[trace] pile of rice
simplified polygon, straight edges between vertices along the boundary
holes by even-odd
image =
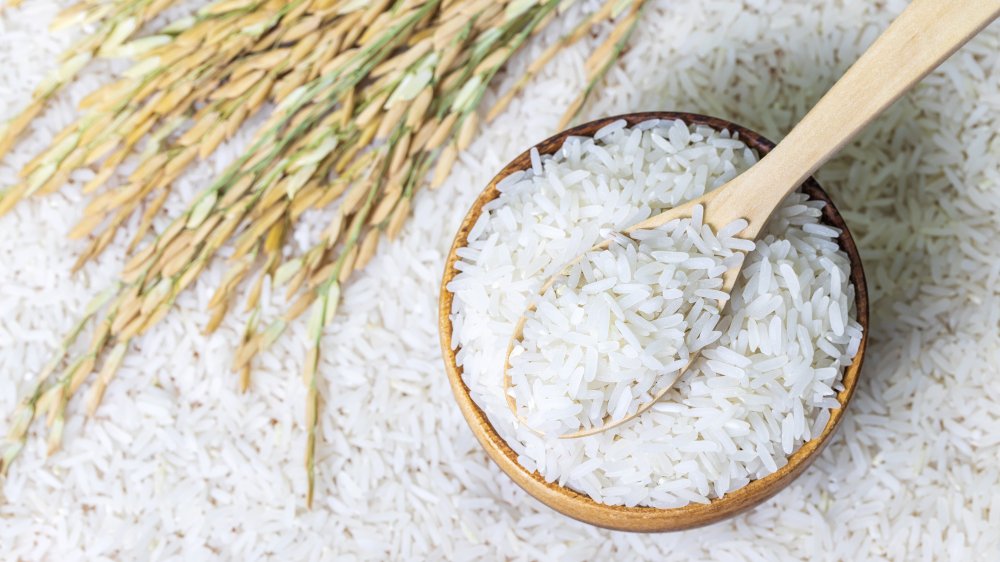
[[[716,233],[702,221],[704,207],[697,205],[692,218],[674,220],[655,229],[634,231],[627,236],[613,232],[607,249],[589,251],[565,271],[552,278],[553,283],[526,314],[521,338],[513,345],[509,360],[510,394],[516,401],[519,416],[528,427],[549,435],[564,435],[602,428],[643,411],[671,385],[699,351],[722,336],[716,328],[729,293],[722,290],[726,271],[739,267],[753,243],[733,236],[748,226],[746,220],[736,221]]]
[[[255,367],[252,392],[241,395],[228,367],[244,319],[234,318],[209,337],[199,335],[208,319],[203,311],[224,269],[217,266],[177,301],[174,311],[137,343],[95,417],[84,424],[80,403],[70,403],[65,449],[45,460],[43,435],[35,433],[7,479],[0,481],[0,558],[31,560],[490,560],[629,559],[712,560],[994,560],[1000,558],[1000,390],[996,383],[1000,366],[1000,224],[1000,157],[997,150],[1000,127],[1000,25],[993,25],[891,108],[817,175],[848,222],[866,265],[873,320],[864,371],[841,428],[815,463],[785,491],[751,512],[703,529],[648,536],[602,530],[564,518],[526,495],[489,461],[457,409],[442,366],[437,331],[437,299],[445,257],[464,214],[492,176],[514,156],[554,132],[560,115],[583,85],[583,65],[596,44],[587,38],[550,63],[499,119],[485,126],[441,190],[416,195],[414,216],[397,241],[382,244],[370,266],[345,287],[345,302],[324,339],[316,506],[303,510],[304,491],[301,364],[307,342],[305,325],[294,324]],[[906,4],[906,0],[828,2],[781,0],[651,0],[643,10],[629,52],[597,89],[584,119],[641,110],[683,110],[721,116],[779,140]],[[0,433],[6,431],[22,377],[41,368],[87,302],[117,274],[128,238],[118,239],[100,261],[74,276],[68,273],[85,242],[64,237],[87,201],[78,192],[87,179],[81,173],[59,194],[25,202],[0,222]],[[0,119],[16,112],[74,37],[46,30],[58,7],[52,0],[29,0],[0,14]],[[0,162],[0,187],[13,184],[19,168],[75,117],[74,103],[111,77],[113,65],[95,62],[37,123],[17,152]],[[246,133],[180,180],[165,213],[175,214],[245,146]],[[533,57],[575,25],[580,13],[572,10],[527,45]],[[531,56],[518,60],[491,99],[520,78]]]
[[[739,240],[732,237],[746,225],[727,225],[715,236],[697,211],[691,221],[668,223],[667,230],[638,234],[639,244],[585,258],[582,265],[608,257],[612,283],[629,291],[615,294],[613,285],[598,287],[589,314],[573,290],[555,299],[558,280],[527,321],[522,342],[527,349],[511,361],[512,392],[528,423],[521,423],[509,408],[502,388],[504,358],[516,321],[547,278],[565,268],[567,260],[599,243],[604,229],[619,230],[722,185],[757,160],[740,139],[708,127],[650,120],[627,129],[622,119],[599,130],[592,138],[570,138],[555,155],[535,160],[533,167],[498,184],[499,197],[486,205],[470,234],[449,289],[454,293],[452,338],[469,392],[524,467],[609,505],[672,507],[709,501],[779,469],[802,443],[819,434],[828,420],[842,373],[860,347],[861,329],[854,318],[854,290],[849,281],[850,262],[835,240],[840,231],[820,223],[821,202],[808,201],[806,195],[792,194],[776,212],[756,247],[745,241],[746,262],[726,310],[705,309],[705,300],[716,299]],[[578,439],[559,439],[562,434],[602,424],[606,415],[619,419],[632,412],[671,379],[657,376],[681,369],[695,349],[702,354],[652,409],[625,425]],[[653,324],[634,310],[648,303],[639,278],[648,274],[665,277],[668,293],[651,302],[667,321],[687,322],[683,330]],[[612,387],[598,377],[598,355],[618,350],[618,338],[632,342],[600,367],[617,368],[631,355],[635,372],[607,373]],[[569,273],[569,286],[601,284],[594,271],[574,266]],[[684,285],[695,298],[677,319],[665,300],[684,305]],[[612,317],[647,325],[641,342],[627,324]],[[675,364],[657,362],[658,343],[668,357],[681,353]],[[649,255],[638,269],[637,251]],[[656,255],[657,244],[674,251]]]

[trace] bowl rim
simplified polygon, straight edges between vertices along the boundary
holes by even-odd
[[[801,189],[812,199],[825,201],[822,222],[840,228],[839,244],[848,256],[851,266],[850,279],[855,288],[856,319],[863,328],[861,344],[852,363],[845,369],[842,380],[844,388],[836,396],[841,407],[831,410],[830,418],[820,435],[801,445],[777,471],[704,504],[690,504],[678,508],[630,507],[601,504],[586,495],[555,483],[546,482],[537,472],[529,472],[517,462],[515,453],[497,433],[485,414],[473,400],[462,378],[463,369],[456,362],[457,345],[453,350],[451,313],[454,295],[446,287],[456,273],[457,249],[466,245],[468,234],[481,214],[484,205],[499,196],[496,184],[510,174],[530,167],[530,147],[505,166],[476,198],[456,234],[446,260],[440,291],[438,324],[442,354],[451,388],[465,420],[491,460],[509,477],[530,495],[560,513],[586,523],[614,530],[641,532],[677,531],[711,524],[751,509],[779,492],[803,472],[821,452],[839,425],[856,388],[867,345],[869,326],[868,293],[862,262],[851,233],[828,195],[812,176],[804,182]],[[602,127],[623,118],[629,127],[649,119],[681,120],[688,124],[703,125],[735,133],[761,156],[773,149],[774,143],[756,132],[726,120],[694,113],[657,111],[623,114],[590,121],[563,131],[533,146],[542,154],[553,154],[569,136],[591,136]]]

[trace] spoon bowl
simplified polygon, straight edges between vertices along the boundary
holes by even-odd
[[[852,363],[845,368],[842,379],[843,389],[835,396],[840,406],[831,410],[829,420],[820,435],[801,445],[777,471],[705,504],[691,504],[677,508],[630,507],[605,505],[571,489],[546,481],[536,472],[529,472],[517,462],[517,455],[498,434],[485,414],[472,399],[456,360],[457,349],[453,348],[451,315],[453,295],[446,287],[456,274],[457,250],[467,244],[468,235],[486,204],[499,196],[496,184],[511,174],[531,167],[530,150],[524,152],[502,169],[475,201],[458,231],[446,261],[439,303],[439,333],[445,365],[451,387],[462,413],[477,439],[490,457],[506,475],[531,495],[546,505],[568,516],[593,525],[622,531],[653,532],[681,530],[710,524],[748,510],[776,494],[801,474],[818,455],[833,435],[855,390],[867,347],[869,320],[867,288],[862,263],[853,239],[844,221],[828,196],[813,178],[807,178],[800,190],[812,199],[826,202],[822,212],[822,223],[841,230],[838,242],[849,258],[858,322],[863,328],[861,344]],[[762,158],[776,145],[757,133],[723,119],[688,113],[662,112],[645,112],[601,119],[575,127],[549,138],[535,146],[541,155],[556,153],[569,136],[593,136],[600,128],[622,118],[630,126],[651,119],[680,120],[690,125],[702,125],[735,133]]]

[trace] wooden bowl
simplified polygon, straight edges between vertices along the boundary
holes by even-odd
[[[820,453],[835,431],[855,390],[867,345],[869,318],[867,288],[861,260],[849,230],[828,196],[812,177],[801,188],[810,198],[826,202],[822,217],[824,223],[841,229],[839,244],[848,255],[851,266],[851,281],[855,288],[857,320],[864,329],[860,347],[853,362],[843,373],[844,389],[836,395],[841,407],[831,411],[830,419],[819,436],[803,444],[778,471],[750,483],[706,504],[690,504],[684,507],[667,509],[640,507],[610,506],[596,502],[588,496],[554,483],[548,483],[536,472],[529,472],[517,462],[515,453],[497,433],[482,410],[474,403],[462,378],[462,368],[456,364],[456,354],[452,347],[452,325],[450,317],[454,295],[445,288],[455,275],[456,250],[466,245],[468,235],[486,203],[498,197],[497,183],[511,173],[531,167],[529,152],[525,151],[500,171],[473,204],[457,233],[446,262],[439,301],[439,332],[445,366],[456,401],[473,432],[490,457],[515,483],[544,504],[570,517],[593,525],[616,530],[643,532],[677,531],[710,524],[749,510],[777,493],[799,476]],[[604,118],[575,127],[547,139],[535,146],[541,154],[551,154],[557,151],[568,136],[591,136],[602,127],[618,119],[625,119],[630,126],[649,119],[680,119],[689,124],[699,124],[738,133],[739,137],[762,156],[774,147],[773,143],[757,133],[725,120],[696,114],[667,112],[647,112]]]

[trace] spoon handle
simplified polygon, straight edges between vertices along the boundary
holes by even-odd
[[[742,182],[744,188],[751,188],[755,193],[744,192],[740,197],[767,214],[829,158],[837,152],[862,129],[912,86],[1000,15],[1000,0],[913,0],[910,4],[785,138],[764,158],[746,173],[757,179]]]

